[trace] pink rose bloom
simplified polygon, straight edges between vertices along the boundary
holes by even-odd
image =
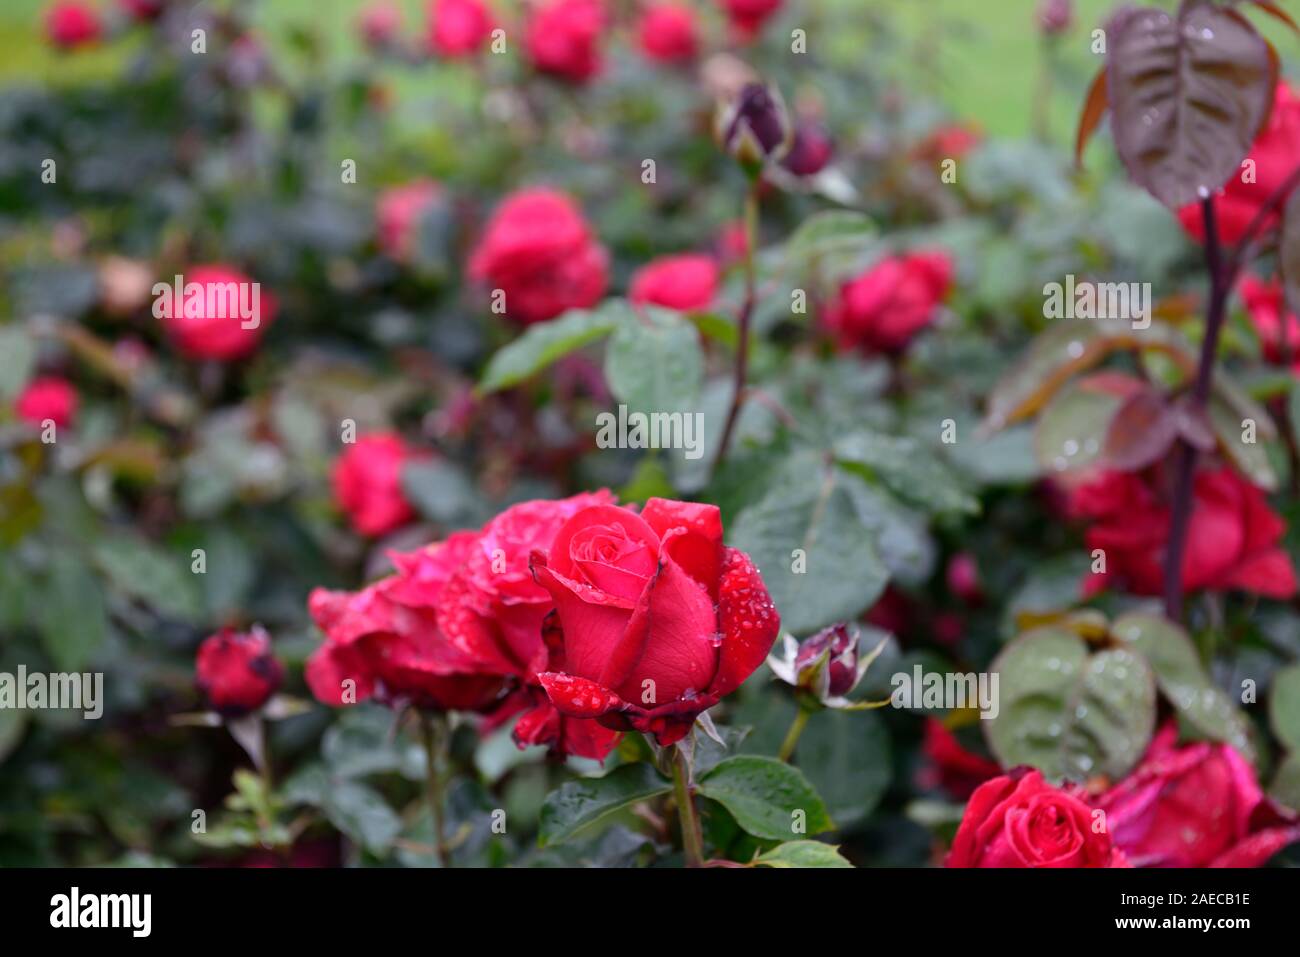
[[[58,427],[70,426],[74,420],[79,401],[76,391],[69,381],[56,376],[40,376],[29,382],[15,400],[14,409],[18,417],[24,421],[39,427],[48,419]]]
[[[601,71],[599,43],[606,26],[606,17],[602,0],[546,0],[534,13],[528,23],[525,42],[528,57],[537,70],[577,84],[588,82]]]
[[[640,269],[632,276],[629,297],[633,303],[646,303],[685,312],[705,309],[714,301],[719,281],[719,269],[716,261],[712,256],[697,254],[686,254],[657,258]]]
[[[945,252],[930,251],[888,257],[861,275],[841,286],[838,297],[826,308],[824,322],[841,348],[872,352],[896,353],[905,349],[915,335],[935,320],[939,307],[948,295],[952,284],[952,263]]]
[[[95,8],[78,0],[60,0],[48,8],[45,15],[45,29],[47,40],[54,46],[64,50],[69,50],[98,43],[104,31],[99,15]]]
[[[252,279],[234,267],[223,264],[193,266],[184,272],[182,294],[193,283],[203,288],[203,297],[190,300],[186,294],[168,310],[162,301],[155,301],[154,313],[163,323],[164,330],[180,352],[192,359],[227,361],[243,358],[254,351],[275,315],[277,306],[275,298],[258,286],[256,319],[245,320],[241,314],[241,307],[253,305]]]
[[[695,12],[689,7],[672,3],[656,3],[645,9],[638,23],[638,37],[641,49],[648,59],[667,64],[688,61],[695,57],[698,50],[698,26]]]
[[[384,535],[411,521],[417,514],[404,495],[402,487],[402,468],[415,454],[396,433],[373,433],[359,438],[345,450],[335,463],[332,478],[335,501],[340,509],[347,514],[354,529],[362,535],[374,537]]]
[[[480,0],[432,0],[429,6],[430,26],[428,36],[428,47],[436,55],[447,58],[469,57],[481,50],[490,38],[494,25],[490,9]]]

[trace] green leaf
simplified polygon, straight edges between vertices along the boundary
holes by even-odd
[[[547,796],[541,811],[539,826],[539,845],[544,846],[561,842],[607,815],[632,804],[664,794],[671,790],[673,785],[648,764],[639,762],[622,766],[601,777],[569,781]]]
[[[703,376],[703,359],[696,327],[678,312],[644,306],[641,313],[618,325],[608,345],[604,368],[607,382],[614,396],[631,410],[648,413],[685,411],[697,403]]]
[[[999,675],[999,713],[986,722],[985,733],[991,749],[1004,766],[1032,765],[1052,779],[1083,780],[1101,773],[1119,779],[1139,761],[1155,729],[1155,681],[1144,657],[1128,649],[1111,649],[1091,656],[1085,642],[1072,632],[1050,626],[1030,631],[1011,642],[989,668]]]
[[[572,310],[555,319],[528,327],[519,337],[492,356],[478,386],[480,393],[487,393],[507,388],[525,380],[565,355],[608,335],[624,321],[631,321],[627,304],[619,300],[613,300],[596,310]]]
[[[36,346],[25,326],[17,323],[11,323],[0,327],[0,402],[8,403],[24,388],[34,367],[36,356]]]
[[[830,816],[842,827],[849,827],[866,818],[875,810],[889,785],[892,775],[889,734],[879,716],[826,709],[813,715],[799,741],[794,761],[822,795]]]
[[[1255,484],[1267,491],[1277,491],[1278,478],[1270,460],[1260,423],[1271,421],[1267,413],[1263,413],[1261,419],[1254,419],[1256,427],[1252,442],[1244,441],[1243,419],[1238,412],[1215,396],[1208,406],[1209,419],[1220,448],[1235,467]]]
[[[787,629],[797,635],[805,635],[836,621],[853,619],[871,606],[883,591],[889,574],[837,469],[822,469],[803,476],[801,480],[780,482],[757,503],[741,511],[731,528],[731,544],[749,554],[758,568]]]
[[[790,237],[786,245],[786,253],[789,260],[801,261],[837,252],[858,250],[878,235],[874,222],[863,213],[846,210],[830,210],[814,214],[804,221]]]
[[[1293,750],[1300,750],[1300,664],[1294,664],[1274,674],[1269,708],[1270,724],[1278,738]]]
[[[1272,798],[1285,806],[1294,810],[1300,811],[1300,752],[1293,752],[1287,755],[1276,771],[1268,791]]]
[[[839,854],[837,846],[811,840],[787,841],[756,857],[752,863],[756,866],[764,866],[778,868],[852,868],[853,865]]]
[[[187,622],[196,622],[203,616],[202,596],[197,578],[191,571],[191,558],[188,551],[170,551],[131,534],[118,531],[95,543],[92,553],[95,563],[112,587],[124,594],[143,603],[164,617]]]
[[[82,671],[108,634],[108,621],[103,592],[99,579],[74,555],[57,551],[52,557],[48,575],[44,584],[39,616],[45,649],[58,669],[64,671]]]
[[[411,503],[424,517],[446,525],[474,525],[480,510],[480,502],[473,483],[461,468],[449,461],[439,458],[409,461],[403,466],[401,479],[403,491]]]
[[[1083,469],[1096,462],[1102,453],[1110,424],[1123,402],[1123,397],[1108,390],[1090,386],[1091,377],[1081,380],[1060,391],[1045,407],[1035,427],[1034,447],[1037,460],[1044,469],[1053,472]]]
[[[1253,763],[1257,757],[1250,731],[1250,723],[1224,692],[1213,685],[1189,638],[1181,628],[1164,618],[1153,614],[1133,612],[1116,619],[1111,626],[1111,635],[1141,655],[1152,668],[1160,690],[1182,718],[1201,738],[1230,744]]]
[[[834,453],[838,462],[869,479],[876,478],[901,498],[934,514],[974,514],[979,512],[979,502],[966,492],[958,478],[917,440],[861,430],[840,440],[835,446]]]
[[[401,820],[380,794],[372,788],[355,780],[336,780],[327,790],[321,807],[328,818],[338,829],[373,853],[381,854],[388,850],[401,830]]]
[[[799,770],[774,758],[749,755],[740,755],[723,761],[701,778],[696,785],[699,793],[723,805],[745,831],[757,837],[773,840],[782,840],[801,834],[811,835],[831,830],[834,826],[819,795]]]

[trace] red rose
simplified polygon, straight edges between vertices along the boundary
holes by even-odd
[[[448,58],[467,57],[479,51],[489,39],[494,26],[490,11],[481,0],[432,0],[429,6],[430,24],[428,39],[429,49],[437,55]]]
[[[416,248],[421,220],[425,213],[438,203],[442,194],[441,186],[427,179],[384,190],[378,198],[376,208],[376,223],[378,243],[382,250],[393,259],[400,262],[409,261]]]
[[[919,775],[922,787],[940,787],[956,798],[963,800],[968,799],[979,786],[991,778],[1001,774],[1001,768],[997,763],[965,749],[951,730],[935,718],[926,718],[922,750],[927,760]]]
[[[1300,370],[1300,320],[1287,308],[1281,283],[1277,281],[1263,281],[1248,273],[1240,280],[1239,289],[1250,319],[1261,342],[1264,356],[1269,362],[1280,363],[1290,358],[1293,370]]]
[[[948,295],[952,282],[952,263],[944,252],[914,253],[886,258],[858,277],[843,285],[836,300],[826,308],[825,324],[843,349],[857,349],[867,352],[899,352],[907,346],[915,334],[935,320],[940,305]]]
[[[119,7],[134,19],[141,22],[148,22],[157,18],[162,12],[166,4],[166,0],[119,0]]]
[[[723,546],[721,516],[716,506],[651,498],[640,513],[606,504],[581,510],[561,527],[549,552],[533,553],[533,571],[555,600],[563,646],[563,667],[540,675],[541,683],[558,710],[573,717],[596,718],[607,727],[653,733],[661,745],[671,744],[688,733],[697,716],[741,684],[763,661],[779,629],[779,618],[757,570],[744,552]]]
[[[67,381],[57,376],[42,376],[30,381],[15,400],[14,411],[20,419],[40,428],[46,420],[52,420],[57,427],[70,426],[74,418],[79,402],[75,388]]]
[[[919,161],[929,163],[939,163],[947,159],[959,159],[981,143],[982,137],[979,131],[971,127],[958,124],[952,124],[935,129],[912,149],[912,156]]]
[[[571,199],[561,193],[539,187],[514,193],[496,210],[471,257],[469,267],[472,278],[505,294],[505,314],[522,325],[548,320],[571,308],[591,307],[604,296],[608,279],[608,257]]]
[[[1247,157],[1248,164],[1230,178],[1213,200],[1220,241],[1233,245],[1240,240],[1246,228],[1267,201],[1284,183],[1300,162],[1300,100],[1285,82],[1278,82],[1273,107],[1268,121],[1255,140]],[[1179,210],[1179,219],[1186,230],[1198,241],[1204,242],[1204,226],[1200,203],[1191,203]],[[1271,213],[1265,221],[1266,228],[1271,228],[1278,223],[1277,213]]]
[[[661,257],[650,262],[633,275],[629,293],[630,300],[635,303],[645,303],[682,311],[693,311],[707,308],[716,295],[719,278],[719,268],[713,257],[698,253]]]
[[[1190,524],[1182,564],[1183,587],[1188,591],[1238,589],[1271,597],[1289,598],[1297,591],[1294,567],[1280,543],[1286,527],[1282,519],[1271,510],[1263,493],[1232,470],[1224,466],[1216,470],[1201,470],[1195,476]],[[1071,491],[1070,514],[1095,520],[1084,536],[1087,549],[1105,552],[1105,571],[1090,574],[1084,583],[1084,595],[1091,595],[1120,580],[1132,594],[1159,595],[1163,588],[1164,552],[1170,529],[1170,510],[1145,480],[1131,473],[1108,472]]]
[[[362,535],[381,536],[398,528],[413,519],[416,513],[405,497],[402,487],[402,469],[413,453],[400,436],[392,433],[376,433],[360,437],[344,451],[335,463],[332,475],[334,495],[338,507],[347,514],[354,529]]]
[[[224,629],[208,637],[200,644],[196,659],[196,684],[214,710],[225,714],[238,715],[260,708],[281,685],[284,669],[271,653],[269,634],[255,625],[249,632],[237,632],[232,629]]]
[[[357,20],[357,28],[362,38],[367,45],[378,49],[390,46],[396,39],[401,28],[401,10],[389,0],[377,0],[363,8]]]
[[[598,43],[605,28],[605,13],[602,0],[550,0],[535,11],[528,23],[525,41],[528,56],[536,69],[574,83],[585,83],[599,73],[602,65]]]
[[[834,153],[834,143],[825,127],[819,122],[804,120],[796,125],[793,141],[789,151],[780,162],[783,167],[796,176],[812,176],[822,171],[829,163]]]
[[[47,9],[45,17],[46,36],[51,45],[68,50],[95,43],[102,37],[102,26],[98,12],[93,7],[74,0],[60,0]]]
[[[1278,808],[1263,796],[1252,768],[1236,750],[1225,744],[1203,742],[1177,747],[1177,726],[1170,722],[1157,733],[1139,767],[1094,802],[1107,814],[1107,825],[1115,843],[1135,866],[1212,867],[1258,867],[1290,843],[1300,840],[1300,824],[1293,813]]]
[[[945,575],[947,586],[951,593],[968,604],[978,603],[982,596],[978,566],[974,557],[969,552],[961,552],[952,556],[947,565]]]
[[[223,264],[193,266],[183,274],[182,296],[178,301],[173,293],[155,300],[154,315],[162,321],[166,332],[180,352],[193,359],[227,361],[242,358],[255,350],[276,312],[276,301],[239,270]],[[203,294],[191,296],[189,292],[196,285]]]
[[[1129,866],[1122,852],[1113,846],[1110,834],[1094,830],[1093,810],[1074,793],[1048,785],[1039,771],[1021,768],[981,784],[971,796],[944,866],[956,868],[1101,868]]]
[[[743,39],[752,39],[762,28],[766,21],[780,9],[783,0],[722,0],[722,5],[736,34]]]
[[[673,63],[693,59],[698,51],[698,29],[695,12],[691,8],[673,3],[656,3],[645,10],[639,21],[638,32],[641,49],[648,58],[663,63]]]

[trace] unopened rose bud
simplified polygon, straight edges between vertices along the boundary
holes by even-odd
[[[205,639],[199,648],[196,660],[196,684],[214,710],[228,715],[237,716],[260,708],[280,686],[283,676],[283,666],[272,656],[269,634],[259,626],[254,626],[250,631],[241,633],[227,628]]]
[[[783,100],[776,89],[760,83],[749,83],[720,115],[717,129],[719,140],[724,149],[739,160],[751,173],[755,173],[769,160],[779,161],[789,150],[793,137],[793,132]]]
[[[1073,0],[1042,0],[1038,9],[1037,16],[1040,27],[1044,34],[1048,36],[1057,36],[1067,31],[1073,23]]]
[[[883,641],[867,656],[859,656],[860,638],[857,630],[844,623],[837,623],[800,642],[787,634],[781,650],[770,655],[767,663],[777,677],[796,688],[804,708],[814,710],[819,706],[835,708],[857,707],[844,698],[858,684],[870,663],[883,648]]]
[[[834,154],[834,143],[825,127],[818,122],[805,120],[799,123],[795,130],[792,144],[789,151],[782,161],[782,165],[794,175],[803,177],[815,175],[825,168]]]

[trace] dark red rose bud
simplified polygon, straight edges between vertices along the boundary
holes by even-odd
[[[946,568],[946,580],[949,591],[964,602],[974,604],[981,600],[982,591],[977,563],[971,553],[963,552],[952,556]]]
[[[814,121],[803,121],[796,128],[792,144],[782,163],[787,170],[797,176],[812,176],[818,173],[828,165],[834,153],[834,144],[828,132],[822,124]]]
[[[204,640],[200,645],[196,659],[196,684],[213,709],[224,714],[238,715],[260,708],[280,686],[283,676],[282,665],[272,656],[269,635],[260,626],[255,626],[248,632],[237,632],[232,629],[224,629]]]
[[[747,83],[722,116],[718,127],[722,146],[745,166],[757,168],[769,159],[780,160],[789,150],[793,136],[789,117],[779,91],[760,83]]]
[[[829,654],[826,665],[829,676],[827,691],[834,696],[844,696],[857,684],[858,635],[842,622],[818,632],[801,643],[795,659],[795,665],[801,685],[815,673],[818,660],[825,654]]]
[[[1041,29],[1045,35],[1056,36],[1068,30],[1073,23],[1073,0],[1042,0],[1037,11],[1037,18]]]

